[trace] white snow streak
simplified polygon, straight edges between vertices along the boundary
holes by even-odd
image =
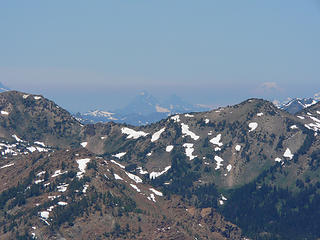
[[[172,145],[170,145],[166,147],[166,152],[171,152],[173,150],[174,146]]]
[[[200,139],[199,138],[199,136],[189,130],[189,126],[183,123],[181,123],[182,130],[182,134],[184,134],[184,136],[182,137],[189,136],[193,139],[196,140]]]
[[[136,131],[132,129],[125,127],[120,129],[123,134],[127,134],[127,136],[128,134],[127,139],[138,139],[138,138],[143,136],[144,137],[148,135],[149,134],[142,131]]]
[[[150,175],[150,179],[154,179],[160,176],[168,171],[171,167],[172,166],[169,166],[165,167],[165,169],[161,172],[151,172]]]
[[[166,128],[165,127],[161,129],[152,135],[151,142],[153,142],[157,141],[160,137],[160,135],[164,132]]]
[[[249,124],[249,128],[250,128],[249,132],[253,131],[258,127],[258,123],[254,122],[250,123]]]

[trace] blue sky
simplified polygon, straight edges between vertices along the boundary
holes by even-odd
[[[111,109],[122,106],[141,90],[147,90],[160,99],[174,92],[189,102],[216,105],[237,103],[250,97],[260,97],[272,100],[297,96],[301,97],[310,96],[320,91],[320,1],[283,0],[252,1],[212,1],[165,0],[157,1],[57,1],[4,1],[0,3],[0,81],[13,89],[35,93],[41,93],[72,111],[83,111],[94,108]]]

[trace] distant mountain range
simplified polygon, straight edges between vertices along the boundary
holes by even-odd
[[[315,104],[320,101],[320,93],[316,93],[313,97],[305,98],[295,98],[291,99],[291,98],[286,101],[278,106],[280,108],[292,114],[294,114],[302,110]]]
[[[113,121],[117,123],[125,123],[138,126],[147,124],[159,121],[171,115],[179,113],[196,112],[206,111],[210,110],[210,106],[197,105],[188,103],[184,101],[176,95],[171,96],[163,102],[158,101],[156,98],[146,91],[143,91],[132,100],[128,105],[123,108],[112,111],[93,110],[85,113],[78,113],[74,115],[79,121],[85,124],[102,122],[106,122]]]

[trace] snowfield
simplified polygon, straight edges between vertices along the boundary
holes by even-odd
[[[125,166],[113,160],[110,160],[111,162],[119,166],[120,168],[125,169]]]
[[[258,123],[254,122],[250,122],[252,123],[248,123],[250,124],[248,125],[250,129],[249,132],[255,131],[254,130],[258,127]]]
[[[220,147],[223,145],[223,144],[224,143],[220,142],[221,138],[221,134],[218,134],[218,135],[210,140],[211,143],[219,146]]]
[[[236,151],[240,151],[241,150],[241,146],[240,145],[236,145],[235,149]]]
[[[199,138],[199,136],[189,130],[189,126],[183,123],[181,123],[181,125],[183,137],[189,136],[194,140],[198,140]]]
[[[161,172],[151,172],[149,177],[151,178],[149,179],[154,179],[160,176],[168,171],[171,167],[172,166],[169,166],[165,167],[165,169]]]
[[[6,111],[1,111],[1,114],[4,115],[8,115],[10,114]]]
[[[0,167],[0,169],[3,169],[14,165],[14,163],[11,163]]]
[[[184,146],[182,147],[185,147],[185,153],[187,157],[189,157],[190,160],[192,160],[196,157],[198,156],[193,156],[192,154],[194,151],[193,144],[191,143],[186,143],[182,145]]]
[[[166,128],[165,127],[161,129],[152,135],[151,142],[153,142],[157,141],[160,137],[160,135],[164,132]]]
[[[78,163],[78,167],[80,171],[78,173],[77,171],[77,176],[79,179],[83,177],[83,175],[85,172],[86,166],[87,168],[87,163],[89,163],[91,159],[90,158],[87,158],[83,159],[79,159],[75,161]]]
[[[215,169],[216,170],[220,169],[221,166],[223,166],[222,162],[224,161],[221,157],[217,156],[215,156],[214,159],[215,160],[217,165]]]
[[[117,158],[120,159],[125,155],[126,155],[126,152],[122,152],[114,155],[111,155]]]
[[[118,174],[114,174],[115,179],[118,180],[123,180]]]
[[[172,145],[170,145],[166,147],[166,152],[171,152],[173,150],[174,146]]]
[[[294,156],[291,152],[289,148],[288,147],[283,155],[285,157],[289,158],[291,161],[293,157]]]
[[[152,188],[149,188],[150,192],[151,191],[158,196],[163,196],[163,193]]]
[[[136,182],[137,183],[142,183],[142,179],[139,177],[131,173],[127,172],[125,172],[129,178]]]
[[[174,115],[176,116],[172,116],[170,119],[177,123],[178,122],[180,122],[180,118],[179,115]]]
[[[120,129],[123,134],[127,134],[127,136],[128,134],[127,139],[138,139],[140,137],[144,137],[148,135],[149,134],[142,131],[136,131],[132,129],[125,127]]]
[[[137,192],[141,192],[141,191],[136,185],[132,184],[129,185],[137,191]]]

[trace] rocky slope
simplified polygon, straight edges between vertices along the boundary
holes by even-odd
[[[23,232],[36,235],[39,239],[72,238],[78,236],[83,239],[107,238],[168,239],[241,239],[245,235],[253,239],[315,239],[320,237],[319,225],[315,219],[320,218],[320,213],[317,207],[320,203],[320,170],[319,137],[320,111],[318,103],[294,116],[261,99],[250,99],[237,105],[200,113],[177,114],[154,124],[138,127],[114,123],[81,125],[65,111],[43,97],[14,92],[1,93],[2,104],[0,122],[2,127],[2,163],[0,173],[4,183],[0,197],[2,222],[3,236],[13,238]],[[17,127],[18,120],[26,124]]]
[[[197,237],[203,239],[241,239],[241,232],[238,227],[227,221],[212,208],[195,208],[184,204],[178,196],[166,197],[157,189],[147,184],[139,177],[123,169],[121,165],[109,160],[98,157],[82,148],[80,149],[53,151],[20,155],[1,160],[0,175],[2,182],[0,189],[0,226],[2,239],[193,239]]]
[[[64,110],[50,101],[42,97],[18,92],[1,93],[1,115],[0,120],[1,126],[6,126],[1,129],[2,136],[0,146],[1,153],[0,176],[2,183],[0,190],[0,238],[5,239],[195,239],[243,239],[241,231],[237,226],[227,221],[213,207],[195,207],[182,200],[181,196],[174,194],[166,195],[157,187],[150,185],[149,180],[144,176],[137,176],[134,170],[126,168],[114,160],[112,155],[103,157],[85,149],[86,143],[80,140],[83,134],[94,134],[88,128],[83,126],[74,119]]]
[[[56,105],[55,103],[39,95],[34,95],[13,91],[0,93],[0,138],[5,139],[10,142],[15,139],[11,136],[15,135],[21,139],[31,142],[39,141],[51,146],[57,146],[61,147],[67,144],[67,145],[77,141],[79,133],[82,125],[76,120],[65,110]]]

